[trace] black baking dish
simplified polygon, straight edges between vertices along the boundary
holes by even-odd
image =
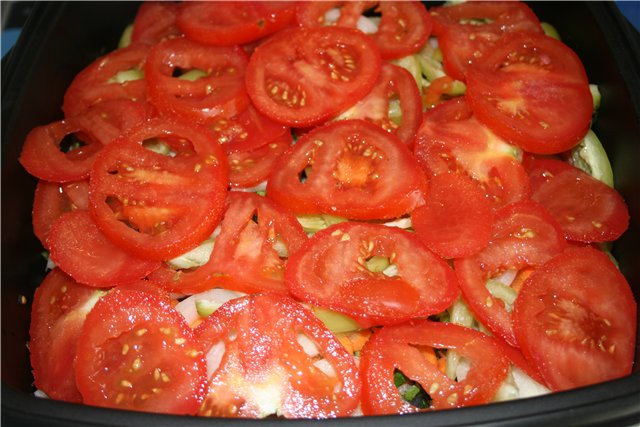
[[[32,232],[30,217],[35,180],[22,169],[17,160],[25,135],[32,128],[61,118],[61,100],[65,89],[75,74],[97,57],[115,48],[121,32],[132,19],[139,4],[130,2],[37,2],[16,46],[2,62],[2,420],[5,425],[205,425],[253,424],[263,426],[289,424],[326,424],[346,426],[379,425],[492,425],[631,425],[640,423],[640,352],[637,346],[634,373],[629,377],[580,389],[529,399],[499,403],[479,407],[403,416],[314,421],[269,419],[265,420],[231,420],[168,416],[111,410],[48,400],[34,397],[27,347],[31,297],[44,275],[44,261],[40,254],[42,249]],[[633,289],[636,299],[640,299],[640,154],[640,35],[622,16],[613,2],[532,2],[531,6],[542,21],[550,22],[556,27],[566,43],[576,51],[583,61],[591,82],[598,84],[602,94],[602,105],[594,128],[607,150],[613,166],[616,186],[628,203],[632,219],[629,230],[614,247],[614,254]]]

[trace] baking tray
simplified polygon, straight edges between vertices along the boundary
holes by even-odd
[[[34,291],[44,276],[44,260],[40,254],[42,248],[32,232],[30,217],[32,200],[36,181],[21,168],[17,161],[24,138],[32,127],[60,119],[62,95],[75,74],[96,58],[115,48],[121,32],[133,18],[139,3],[129,2],[37,2],[15,47],[2,61],[2,422],[6,426],[46,425],[50,426],[113,425],[195,426],[218,425],[280,426],[285,425],[378,426],[388,425],[495,426],[556,425],[640,425],[640,352],[636,346],[635,371],[628,377],[589,387],[534,398],[475,407],[412,415],[339,419],[335,420],[227,420],[140,413],[91,407],[34,397],[27,347],[30,305]],[[602,93],[602,103],[594,129],[607,149],[614,169],[616,186],[628,203],[631,215],[630,229],[616,244],[613,252],[633,289],[636,299],[640,301],[640,116],[640,35],[622,16],[613,2],[531,2],[532,7],[541,20],[552,23],[559,31],[564,41],[576,51],[583,61],[591,82],[598,84]]]

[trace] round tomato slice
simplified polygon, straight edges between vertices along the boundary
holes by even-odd
[[[526,4],[518,1],[502,2],[493,2],[475,1],[431,8],[430,12],[433,22],[433,33],[438,36],[438,42],[443,54],[443,64],[448,75],[460,80],[464,80],[467,68],[476,62],[493,49],[496,43],[504,33],[513,32],[528,32],[541,34],[543,30],[536,16]]]
[[[132,43],[145,43],[151,45],[156,44],[168,38],[179,36],[181,33],[176,24],[177,15],[179,7],[176,3],[164,1],[146,1],[141,4],[134,19],[131,37]]]
[[[276,139],[284,135],[290,134],[289,128],[270,119],[259,112],[250,104],[249,107],[233,118],[218,117],[206,122],[204,125],[212,131],[215,139],[220,143],[227,154],[243,151],[247,151],[259,148]]]
[[[382,67],[378,81],[370,93],[348,110],[340,115],[339,119],[363,119],[371,121],[386,130],[396,134],[407,146],[411,143],[422,120],[422,102],[419,90],[412,75],[406,70],[401,67],[385,62]],[[399,102],[400,116],[390,116],[390,106],[391,102]]]
[[[77,281],[86,285],[96,287],[109,287],[129,283],[145,277],[150,273],[160,267],[160,262],[137,258],[110,242],[100,231],[93,221],[88,210],[78,210],[65,213],[52,224],[47,240],[47,246],[50,251],[50,259],[63,270]]]
[[[288,133],[260,147],[245,151],[239,151],[228,154],[228,159],[230,172],[229,175],[230,186],[233,188],[251,188],[265,182],[274,169],[277,162],[287,151],[292,144],[292,136]]]
[[[111,99],[127,99],[135,101],[142,101],[146,99],[146,84],[141,72],[149,49],[148,45],[140,43],[113,51],[97,59],[75,76],[65,93],[62,108],[67,119],[82,112],[89,107],[100,102]],[[128,78],[121,78],[121,72],[127,74]]]
[[[63,213],[77,209],[88,209],[88,194],[89,188],[88,181],[80,181],[63,184],[40,180],[36,187],[33,205],[32,218],[34,233],[38,238],[44,247],[48,247],[46,243],[49,232],[52,225]]]
[[[394,382],[394,378],[397,371],[416,383],[425,391],[429,399],[426,409],[443,409],[475,405],[490,402],[507,375],[509,367],[509,361],[502,349],[491,337],[475,330],[448,323],[431,322],[426,320],[414,320],[400,325],[383,327],[366,343],[361,355],[361,372],[363,372],[363,386],[362,409],[365,415],[393,414],[417,412],[421,409],[405,401]],[[471,367],[463,378],[451,379],[437,368],[437,364],[425,358],[424,353],[452,349],[469,362]]]
[[[444,172],[451,171],[468,175],[481,185],[494,208],[499,208],[511,203],[526,199],[530,196],[529,180],[526,172],[519,160],[521,153],[519,149],[509,144],[476,119],[465,98],[460,97],[441,103],[424,113],[422,122],[414,141],[414,153],[419,163],[429,176],[434,176]]]
[[[206,362],[200,345],[182,316],[163,298],[154,294],[132,289],[115,289],[99,301],[87,317],[79,339],[75,369],[77,384],[85,404],[115,408],[162,413],[183,414],[195,414],[202,398],[202,391],[206,385]]]
[[[177,292],[188,294],[198,293],[216,286],[243,292],[275,291],[287,293],[284,281],[284,273],[286,262],[290,254],[298,250],[307,241],[307,236],[294,216],[271,200],[253,193],[243,192],[230,192],[226,210],[208,262],[201,267],[187,270],[177,270],[167,267],[151,275],[151,279],[160,283],[167,289]]]
[[[495,334],[501,337],[513,346],[518,346],[513,329],[513,322],[511,314],[513,307],[513,297],[517,301],[517,290],[513,283],[504,283],[499,277],[506,272],[516,272],[531,267],[537,267],[543,264],[566,248],[566,242],[556,222],[542,207],[528,200],[510,205],[498,211],[493,226],[491,239],[487,247],[477,254],[470,257],[455,260],[455,270],[458,277],[458,281],[466,302],[480,321]]]
[[[228,185],[228,165],[222,148],[214,142],[206,129],[163,119],[154,119],[130,131],[105,148],[95,163],[91,173],[90,186],[90,197],[91,211],[98,226],[108,239],[137,257],[159,260],[167,260],[179,255],[196,246],[212,233],[222,216]]]
[[[411,214],[412,225],[418,237],[435,253],[447,259],[468,256],[478,252],[488,244],[490,239],[493,220],[492,207],[483,190],[476,182],[466,175],[452,172],[447,172],[431,177],[425,199],[425,204],[416,208]]]
[[[534,191],[532,199],[544,206],[559,223],[567,239],[584,243],[614,241],[626,231],[629,225],[629,212],[626,204],[619,192],[575,167],[568,165],[566,169],[555,174],[548,172],[544,176],[548,179],[539,185]],[[539,172],[532,172],[539,174],[540,168],[544,168],[548,161],[542,165],[534,166]]]
[[[177,115],[186,120],[204,122],[218,116],[231,117],[243,111],[249,103],[244,84],[244,79],[248,58],[239,46],[221,47],[204,45],[182,37],[167,40],[156,45],[150,50],[145,67],[145,78],[150,102],[163,114],[168,116]],[[173,74],[186,72],[192,70],[198,70],[206,74],[194,80],[181,78]]]
[[[348,416],[356,409],[360,400],[360,382],[356,362],[335,337],[314,314],[292,299],[282,295],[265,293],[252,295],[227,302],[197,327],[196,334],[207,355],[209,378],[209,387],[197,415],[213,417],[263,417],[276,414],[289,418],[322,418]]]
[[[591,247],[569,248],[535,271],[524,284],[514,308],[514,327],[518,341],[525,357],[538,368],[546,383],[554,390],[564,390],[602,382],[630,374],[632,369],[635,347],[637,308],[632,292],[625,278],[605,254]]]
[[[454,272],[443,260],[432,253],[412,234],[398,228],[381,225],[346,222],[329,227],[314,234],[302,248],[290,257],[285,273],[285,279],[290,293],[302,301],[344,313],[357,319],[361,325],[371,324],[375,325],[399,323],[408,319],[436,314],[447,308],[458,295],[457,283]]]
[[[257,109],[274,120],[290,126],[305,127],[319,124],[333,117],[365,96],[375,86],[381,67],[380,52],[373,40],[358,30],[338,27],[299,28],[280,31],[256,48],[249,61],[246,79],[247,91]]]
[[[68,276],[59,269],[56,268],[49,272],[42,283],[36,290],[31,310],[30,337],[29,346],[31,363],[36,387],[53,399],[74,402],[82,402],[82,397],[77,389],[74,371],[77,342],[87,314],[101,296],[105,295],[103,291],[81,285]]]
[[[220,1],[218,2],[185,2],[180,5],[177,24],[181,31],[190,39],[209,45],[226,46],[245,44],[257,40],[274,33],[290,25],[295,16],[295,4],[287,1],[244,1],[240,2]]]
[[[548,154],[563,152],[575,146],[588,131],[592,117],[593,103],[586,72],[579,58],[570,48],[561,42],[548,36],[525,33],[510,33],[503,37],[492,52],[467,71],[467,89],[466,96],[476,117],[499,135],[531,153]],[[570,110],[566,108],[566,99],[572,99]]]
[[[289,152],[278,161],[267,183],[267,195],[296,213],[325,213],[355,219],[373,219],[396,218],[408,213],[423,202],[423,193],[426,181],[423,173],[408,149],[397,137],[368,122],[361,120],[343,120],[330,123],[314,129],[299,139]]]
[[[365,30],[376,42],[384,59],[394,59],[409,55],[419,50],[424,44],[431,33],[432,24],[431,19],[424,5],[417,1],[406,1],[398,2],[392,1],[372,2],[368,1],[346,2],[299,2],[296,18],[300,26],[311,28],[334,24],[341,27],[357,28],[362,15],[369,9],[380,15],[380,20],[375,31]],[[327,13],[337,8],[339,9],[339,16],[335,22],[327,20]]]

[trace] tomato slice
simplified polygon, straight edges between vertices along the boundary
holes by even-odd
[[[179,36],[181,33],[176,24],[177,15],[179,7],[176,3],[164,1],[146,1],[141,4],[134,19],[131,37],[132,43],[145,43],[151,45],[156,44],[166,39]]]
[[[209,128],[213,133],[214,137],[223,147],[226,153],[229,154],[241,151],[247,151],[259,148],[276,139],[286,134],[290,134],[289,128],[270,119],[259,112],[250,104],[247,108],[236,116],[229,118],[221,117],[217,117],[205,123],[205,126]]]
[[[88,181],[80,181],[63,184],[40,180],[36,187],[33,205],[32,218],[34,233],[38,238],[44,247],[48,247],[46,243],[49,232],[52,225],[63,213],[77,209],[88,209],[88,194],[89,188]]]
[[[382,225],[348,222],[334,225],[313,235],[301,249],[290,257],[285,274],[286,283],[292,295],[311,304],[341,312],[358,319],[360,324],[387,324],[398,323],[409,319],[438,313],[448,307],[459,294],[454,272],[443,260],[432,253],[412,234],[400,229]]]
[[[285,154],[292,144],[292,136],[288,133],[260,147],[244,151],[239,151],[231,153],[227,156],[230,170],[229,179],[231,188],[251,188],[265,182],[274,169],[276,164],[281,157]]]
[[[284,1],[250,1],[234,2],[228,1],[210,2],[202,1],[200,2],[186,2],[180,5],[177,23],[180,30],[189,38],[204,44],[226,46],[244,44],[260,39],[286,27],[295,19],[295,3]]]
[[[593,103],[585,70],[580,60],[572,50],[561,42],[548,36],[525,33],[509,33],[502,38],[495,49],[467,72],[467,98],[476,117],[499,135],[531,153],[550,154],[566,151],[576,145],[589,129],[593,110]],[[572,99],[571,110],[566,109],[566,99]]]
[[[338,27],[300,28],[280,31],[256,48],[249,61],[246,78],[247,91],[257,109],[274,120],[290,126],[303,127],[319,124],[333,117],[365,96],[375,86],[381,67],[380,52],[373,40],[358,30]]]
[[[363,372],[363,387],[362,408],[364,415],[397,414],[419,412],[418,408],[405,401],[394,384],[394,375],[397,369],[412,380],[418,383],[431,399],[428,409],[441,409],[475,405],[490,402],[508,373],[509,361],[498,344],[489,336],[477,331],[448,323],[433,322],[426,320],[413,320],[401,325],[383,327],[366,343],[361,355],[361,372]],[[453,381],[433,363],[424,359],[420,348],[447,349],[454,349],[461,357],[469,361],[471,367],[464,377]]]
[[[77,384],[84,402],[90,405],[151,412],[179,414],[195,414],[202,398],[202,391],[206,385],[206,364],[201,346],[182,316],[163,298],[152,293],[129,289],[115,289],[99,301],[87,317],[79,339],[75,369]]]
[[[566,248],[566,242],[558,225],[545,209],[534,202],[528,200],[507,206],[498,212],[493,227],[491,241],[485,249],[473,256],[455,260],[455,269],[463,295],[470,308],[481,322],[495,334],[500,336],[513,346],[518,346],[513,329],[512,311],[513,301],[505,300],[501,293],[492,294],[487,286],[487,281],[496,277],[509,270],[517,271],[530,267],[537,267],[543,264]],[[508,282],[498,286],[509,287],[510,293],[517,292]]]
[[[635,348],[637,306],[628,283],[605,253],[589,247],[569,248],[535,271],[524,284],[514,308],[514,326],[517,338],[525,357],[536,366],[547,383],[554,390],[564,390],[602,382],[627,375],[631,373]]]
[[[150,51],[144,68],[149,100],[164,115],[177,115],[186,120],[192,120],[200,123],[218,116],[231,117],[243,111],[250,103],[243,83],[248,59],[241,47],[219,47],[200,44],[183,37],[167,40],[155,45]],[[190,70],[200,70],[207,74],[192,81],[174,76],[174,73]]]
[[[326,13],[335,8],[339,8],[339,18],[334,22],[336,26],[356,28],[361,17],[367,10],[375,8],[375,12],[380,15],[380,20],[376,30],[369,33],[379,47],[383,59],[394,59],[409,55],[418,51],[424,44],[431,33],[432,24],[431,19],[424,5],[417,1],[404,1],[400,2],[390,1],[373,2],[369,1],[343,2],[299,2],[296,17],[299,25],[310,28],[334,24],[326,20]]]
[[[423,201],[423,192],[426,183],[423,173],[408,149],[397,137],[368,122],[360,120],[342,120],[318,127],[301,137],[287,154],[278,161],[267,183],[267,195],[296,213],[325,213],[355,219],[378,219],[399,217],[410,212]]]
[[[496,209],[511,203],[526,199],[530,196],[529,180],[526,172],[519,160],[519,149],[509,144],[503,139],[494,134],[489,128],[478,121],[464,98],[460,97],[441,103],[424,113],[423,120],[414,140],[414,153],[419,163],[430,177],[448,171],[458,172],[468,175],[480,184]]]
[[[493,217],[492,207],[483,190],[476,182],[466,175],[452,172],[446,172],[430,178],[428,190],[425,196],[425,204],[416,208],[411,214],[412,225],[418,237],[435,253],[445,258],[456,258],[473,255],[488,245],[491,236]]]
[[[626,204],[619,192],[575,167],[569,165],[561,171],[552,172],[549,166],[551,162],[548,160],[543,163],[537,162],[535,169],[532,173],[538,175],[543,174],[546,179],[538,182],[538,186],[534,191],[532,198],[548,209],[551,214],[559,223],[567,239],[584,243],[614,241],[626,231],[629,225],[629,212]],[[560,169],[552,163],[551,168]]]
[[[209,378],[208,390],[197,415],[216,417],[263,417],[276,413],[288,418],[320,418],[348,416],[357,408],[360,396],[360,382],[357,367],[354,360],[335,337],[314,314],[291,298],[281,295],[265,293],[252,295],[227,302],[198,326],[196,333],[207,354]]]
[[[526,32],[542,34],[543,30],[537,17],[526,4],[518,1],[502,2],[493,2],[475,1],[453,5],[434,7],[430,11],[433,22],[433,33],[438,36],[438,42],[443,54],[443,64],[447,74],[458,80],[465,80],[466,70],[486,54],[490,52],[503,34],[511,32]]]
[[[62,108],[66,118],[77,115],[89,107],[100,102],[111,99],[127,99],[135,101],[141,101],[146,100],[146,85],[141,73],[149,49],[148,45],[142,43],[115,50],[97,59],[75,76],[65,93]],[[119,72],[133,71],[140,74],[140,78],[119,80],[117,76]]]
[[[82,402],[82,397],[76,385],[74,370],[77,342],[87,314],[105,292],[79,284],[57,268],[49,272],[40,286],[36,289],[31,310],[30,337],[29,346],[31,363],[36,387],[44,392],[52,399],[74,402]]]
[[[52,224],[47,240],[47,246],[50,250],[50,257],[53,262],[77,281],[86,285],[96,287],[108,287],[128,283],[145,277],[150,273],[160,267],[160,262],[136,258],[112,243],[102,234],[93,221],[88,210],[77,210],[65,213]]]
[[[167,260],[179,255],[196,246],[212,233],[222,216],[228,185],[228,168],[223,149],[212,140],[206,128],[160,119],[151,120],[127,133],[105,148],[95,163],[91,173],[90,186],[90,197],[91,211],[98,226],[108,239],[137,257],[159,260]],[[168,151],[166,155],[152,150],[153,146],[162,147]]]
[[[412,75],[406,70],[401,67],[385,62],[382,67],[378,81],[370,93],[348,110],[340,115],[340,119],[363,119],[371,121],[384,129],[397,135],[405,144],[410,145],[422,120],[422,102],[419,90]],[[390,106],[390,102],[398,102],[402,117],[390,117]]]
[[[185,294],[195,294],[216,286],[247,293],[267,291],[287,292],[284,282],[284,271],[288,255],[298,250],[307,239],[301,226],[293,215],[271,200],[253,193],[235,192],[229,194],[227,208],[220,226],[220,233],[216,236],[213,251],[205,265],[190,270],[176,270],[167,266],[163,269],[152,274],[150,279],[159,283],[166,289]]]

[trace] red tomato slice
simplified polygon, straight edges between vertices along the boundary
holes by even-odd
[[[134,290],[116,289],[101,299],[87,317],[78,342],[78,350],[75,368],[77,384],[85,403],[90,405],[151,412],[179,414],[195,414],[202,398],[202,391],[206,385],[206,364],[200,343],[194,339],[192,332],[182,316],[163,298],[150,293]]]
[[[584,243],[614,241],[626,231],[629,225],[629,212],[625,201],[617,191],[575,167],[569,165],[567,169],[556,174],[550,172],[544,173],[548,180],[540,185],[534,191],[532,198],[548,209],[551,214],[559,223],[567,239]],[[538,174],[540,169],[543,165],[537,164]]]
[[[81,285],[65,274],[60,269],[56,268],[49,272],[40,286],[36,289],[31,310],[30,337],[29,345],[30,357],[36,387],[44,392],[52,399],[74,402],[82,402],[82,397],[77,389],[74,370],[77,342],[87,314],[105,292]]]
[[[199,1],[181,3],[177,23],[181,31],[189,38],[201,43],[220,46],[228,46],[248,43],[260,39],[286,27],[293,21],[295,14],[295,3],[284,1],[253,1],[231,2],[223,1],[215,2]]]
[[[505,207],[498,212],[493,228],[491,241],[483,251],[471,257],[455,260],[455,270],[459,280],[459,285],[466,301],[471,309],[481,322],[495,334],[501,337],[514,346],[518,345],[513,331],[512,306],[497,296],[492,295],[486,285],[487,281],[508,270],[520,270],[527,267],[538,267],[566,248],[566,243],[556,222],[542,207],[531,201],[525,201]]]
[[[434,26],[433,31],[438,37],[439,45],[443,54],[443,63],[447,74],[458,80],[464,80],[467,68],[474,64],[493,49],[496,43],[504,33],[513,32],[526,32],[542,34],[542,28],[538,19],[526,4],[518,1],[496,2],[475,1],[453,5],[434,7],[430,11]]]
[[[216,237],[213,251],[207,264],[195,269],[177,271],[168,267],[151,275],[151,280],[161,283],[164,288],[180,293],[191,294],[198,293],[216,286],[243,292],[275,291],[286,293],[286,287],[284,283],[284,272],[286,261],[290,253],[297,251],[308,238],[295,217],[271,200],[253,193],[231,192],[228,198],[227,208],[221,224],[220,234]]]
[[[144,79],[128,80],[121,83],[114,79],[119,72],[133,70],[141,71],[149,49],[147,44],[136,44],[113,51],[97,59],[75,76],[65,93],[62,108],[67,119],[82,112],[89,107],[100,102],[111,99],[127,99],[135,101],[141,101],[146,100],[146,85]]]
[[[424,175],[405,145],[395,136],[368,122],[360,120],[343,120],[317,127],[299,139],[289,152],[279,160],[268,180],[267,195],[296,213],[324,213],[356,219],[371,219],[396,218],[408,213],[423,202],[423,191],[426,184]]]
[[[167,40],[156,45],[150,50],[145,67],[145,78],[150,102],[163,114],[168,116],[177,115],[188,121],[204,122],[217,116],[232,117],[247,108],[249,101],[244,84],[244,79],[248,58],[240,46],[220,47],[203,45],[185,38],[181,37]],[[203,70],[207,75],[192,81],[174,77],[174,72],[193,70]]]
[[[411,143],[422,120],[422,102],[419,90],[412,75],[406,70],[401,67],[385,62],[382,67],[378,81],[369,94],[348,110],[340,115],[340,118],[369,120],[386,130],[396,134],[407,146]],[[397,100],[400,105],[401,115],[400,119],[389,117],[389,102]]]
[[[464,98],[460,97],[442,103],[424,113],[423,120],[414,141],[414,152],[418,161],[430,177],[448,171],[452,171],[469,175],[483,187],[494,208],[499,208],[511,203],[526,199],[530,194],[529,180],[525,170],[517,159],[518,149],[511,146],[476,119]]]
[[[132,43],[145,43],[151,45],[156,44],[168,38],[179,36],[181,34],[177,27],[176,20],[179,7],[176,3],[164,1],[145,1],[139,7],[133,23],[131,38]]]
[[[160,262],[136,258],[111,242],[103,235],[94,223],[88,210],[78,210],[65,213],[52,224],[47,240],[47,246],[50,250],[50,257],[53,262],[77,281],[86,285],[96,287],[108,287],[132,282],[145,277],[150,273],[160,267]]]
[[[537,367],[548,385],[554,390],[564,390],[602,382],[630,374],[632,369],[635,347],[637,306],[628,283],[606,254],[589,247],[568,249],[535,271],[524,284],[514,308],[514,326],[518,342],[526,358]]]
[[[197,415],[213,417],[263,417],[276,413],[288,418],[322,418],[348,416],[355,410],[360,400],[360,383],[357,367],[353,358],[318,318],[294,300],[285,296],[265,293],[229,301],[200,324],[196,330],[197,337],[203,345],[209,362],[210,379],[207,393]]]
[[[236,116],[231,118],[217,117],[206,123],[205,124],[213,133],[215,139],[220,143],[227,154],[257,149],[278,138],[284,135],[290,134],[288,127],[273,121],[259,112],[251,105],[246,109]]]
[[[228,185],[228,168],[225,155],[220,146],[213,141],[206,129],[163,119],[154,119],[132,130],[105,148],[95,163],[91,173],[90,194],[91,211],[98,227],[112,242],[138,257],[159,260],[167,260],[179,255],[196,246],[212,233],[222,216]],[[164,155],[147,148],[149,144],[158,141],[175,155]]]
[[[425,320],[414,320],[401,325],[383,327],[380,331],[375,333],[362,350],[361,367],[363,374],[363,387],[362,408],[364,415],[397,414],[419,412],[418,408],[405,401],[394,384],[394,372],[399,369],[406,377],[420,384],[432,399],[429,409],[441,409],[475,405],[490,402],[508,373],[509,361],[502,349],[491,337],[480,332],[453,324],[433,322]],[[439,349],[453,349],[462,357],[470,361],[471,368],[464,379],[452,380],[433,363],[426,360],[420,351],[420,347]]]
[[[337,27],[323,27],[314,29],[300,28],[281,31],[256,48],[249,61],[246,79],[247,91],[257,109],[274,120],[290,126],[303,127],[319,124],[336,115],[364,97],[374,86],[380,73],[381,61],[379,50],[371,38],[357,30]]]
[[[229,179],[231,188],[248,188],[253,187],[265,182],[274,169],[277,162],[287,151],[292,143],[292,136],[288,133],[260,147],[245,151],[239,151],[231,153],[227,156],[230,170]]]
[[[297,252],[290,257],[285,274],[285,279],[290,292],[300,300],[341,312],[360,320],[362,325],[371,324],[376,325],[398,323],[413,318],[436,314],[447,308],[458,295],[457,283],[452,269],[441,259],[432,253],[412,234],[400,229],[381,225],[357,223],[340,223],[318,232]]]
[[[367,9],[375,7],[375,11],[381,15],[377,30],[369,34],[376,42],[384,59],[394,59],[409,55],[419,50],[424,44],[431,33],[432,24],[431,19],[424,5],[416,1],[405,1],[399,2],[391,1],[373,2],[369,1],[345,2],[332,2],[299,2],[296,18],[300,26],[311,28],[333,24],[326,22],[326,14],[330,9],[339,8],[340,14],[334,25],[344,27],[357,28],[359,19]]]
[[[89,188],[88,181],[80,181],[63,184],[40,180],[36,187],[33,205],[32,216],[34,233],[38,238],[43,246],[47,248],[46,240],[52,225],[63,213],[77,209],[88,209],[88,194]]]
[[[428,190],[425,196],[425,204],[416,208],[411,214],[412,225],[417,235],[424,244],[437,254],[445,258],[455,258],[469,256],[480,251],[488,244],[491,237],[493,218],[492,207],[483,190],[476,182],[466,175],[450,172],[446,172],[430,178]]]
[[[502,38],[495,49],[467,72],[467,89],[466,96],[476,117],[499,135],[529,152],[540,154],[550,154],[565,151],[576,145],[589,129],[593,110],[593,102],[586,73],[580,60],[572,50],[561,42],[548,36],[525,33],[511,33]],[[570,111],[566,107],[566,99],[572,99]]]

